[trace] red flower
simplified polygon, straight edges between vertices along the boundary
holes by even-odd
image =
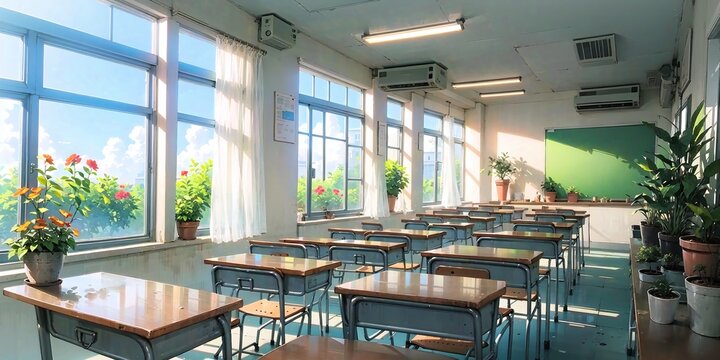
[[[338,195],[340,194],[340,191],[337,189],[333,189],[333,194],[337,196]]]
[[[75,154],[71,154],[66,160],[65,165],[68,166],[73,165],[71,164],[76,164],[81,162],[81,158],[79,155]]]
[[[43,154],[42,156],[44,157],[46,163],[53,165],[54,163],[54,161],[51,155],[47,154]]]
[[[88,159],[86,162],[87,166],[91,168],[92,170],[96,171],[98,170],[98,166],[96,161],[91,159]]]
[[[123,190],[119,190],[121,191],[116,192],[115,197],[116,200],[122,200],[127,199],[130,195],[130,193]]]
[[[125,189],[126,185],[122,184],[120,184],[119,187],[121,189]]]
[[[319,186],[314,190],[313,190],[316,194],[320,196],[321,195],[325,192],[325,188],[321,185],[317,185]]]
[[[188,171],[186,170],[182,170],[180,174],[182,176],[186,176],[188,175]]]

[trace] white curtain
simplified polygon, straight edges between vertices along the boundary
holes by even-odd
[[[218,36],[216,53],[215,132],[216,136],[212,185],[210,230],[213,241],[219,243],[237,240],[266,232],[266,207],[264,189],[264,174],[262,129],[262,54],[257,50],[224,36]]]
[[[454,120],[451,116],[447,115],[443,119],[443,155],[441,172],[442,186],[442,190],[441,205],[445,207],[453,207],[461,204],[461,199],[457,184],[455,170],[455,160],[454,145],[453,128]]]

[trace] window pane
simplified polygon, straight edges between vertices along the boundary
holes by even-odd
[[[306,201],[307,193],[307,173],[309,145],[309,136],[300,134],[298,141],[298,173],[297,196],[297,207],[299,211],[307,212],[307,207]]]
[[[348,181],[347,201],[348,205],[348,210],[357,210],[362,208],[363,190],[361,181]]]
[[[331,81],[330,86],[330,101],[342,105],[346,105],[347,101],[347,87],[341,85]]]
[[[183,79],[180,79],[178,86],[178,112],[185,114],[201,117],[209,119],[214,119],[214,98],[215,88],[209,85],[204,84]]]
[[[362,136],[363,131],[362,130],[362,120],[358,118],[350,117],[348,119],[348,144],[353,145],[362,145],[363,141]]]
[[[455,139],[462,140],[464,139],[464,125],[459,123],[453,123],[453,136]]]
[[[402,165],[402,162],[400,150],[396,149],[388,148],[387,151],[387,158],[388,160],[392,160],[397,162]]]
[[[394,101],[388,100],[387,105],[387,118],[390,119],[402,122],[402,104],[398,102]]]
[[[423,138],[423,202],[435,202],[435,190],[436,160],[436,138],[433,136],[424,135]]]
[[[216,50],[216,44],[213,40],[189,30],[181,28],[179,35],[179,61],[188,64],[204,69],[213,71],[215,70]]]
[[[348,147],[348,178],[353,179],[360,179],[362,174],[362,148],[356,147]]]
[[[298,131],[304,133],[308,133],[309,131],[309,108],[305,105],[300,104],[299,109],[299,118]]]
[[[313,96],[313,76],[307,72],[299,71],[299,93],[304,95]]]
[[[464,156],[464,149],[463,144],[455,143],[454,145],[455,153],[454,155],[455,159],[455,175],[458,188],[462,197],[463,193]]]
[[[312,125],[313,131],[312,129],[313,134],[318,135],[323,135],[324,131],[323,130],[323,120],[324,114],[322,111],[314,110],[312,112]]]
[[[153,27],[154,21],[146,17],[140,16],[118,8],[113,6],[112,13],[113,17],[112,22],[112,41],[154,54],[153,43]]]
[[[3,54],[0,57],[0,78],[21,81],[24,79],[23,68],[24,70],[24,45],[22,37],[1,33],[0,34],[0,54]]]
[[[189,169],[193,161],[203,164],[212,160],[214,152],[214,131],[213,127],[201,126],[178,121],[177,162],[177,177],[181,176],[182,171]],[[210,209],[206,209],[201,220],[200,228],[205,228],[209,227],[210,221]]]
[[[424,115],[424,128],[426,129],[435,131],[440,132],[442,131],[442,121],[441,117],[432,114],[426,113]]]
[[[329,81],[318,77],[314,77],[314,97],[320,99],[324,100],[328,100],[329,98],[328,94],[329,90]]]
[[[324,155],[324,145],[323,138],[316,136],[312,136],[312,150],[311,157],[312,167],[311,174],[313,178],[313,185],[316,179],[322,181],[324,178],[324,166],[323,168],[324,161],[323,159]]]
[[[145,215],[145,186],[147,175],[147,118],[143,116],[61,103],[41,100],[39,111],[39,154],[48,153],[61,160],[73,153],[80,154],[84,160],[89,158],[97,160],[99,168],[97,182],[103,186],[96,186],[85,203],[92,209],[89,217],[77,223],[81,231],[80,241],[103,238],[142,235],[146,234]],[[108,204],[103,198],[110,199]]]
[[[149,75],[148,70],[52,46],[45,45],[43,87],[64,91],[138,105],[147,106],[149,99],[148,92]]]
[[[357,89],[349,87],[348,90],[347,106],[351,108],[358,109],[362,110],[363,107],[362,100],[363,99],[361,91]]]
[[[401,138],[401,133],[400,128],[392,126],[388,126],[387,129],[387,146],[389,147],[400,148]]]
[[[325,136],[337,138],[345,139],[345,128],[346,118],[347,117],[332,113],[328,112],[326,113],[325,132]]]
[[[11,238],[17,235],[10,230],[18,221],[18,198],[12,195],[19,186],[19,168],[21,152],[21,143],[23,112],[23,107],[21,102],[16,100],[0,98],[0,128],[3,129],[0,133],[0,240],[0,249],[7,249],[7,246],[3,244],[5,239]]]
[[[346,160],[346,147],[345,142],[337,140],[326,139],[326,148],[325,152],[326,162],[325,164],[326,168],[326,178],[334,176],[334,173],[339,170],[342,174],[344,179],[345,171],[344,169]]]

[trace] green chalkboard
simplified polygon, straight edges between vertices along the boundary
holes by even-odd
[[[642,125],[623,125],[617,126],[577,128],[567,129],[547,129],[545,136],[545,174],[561,185],[558,191],[558,199],[566,198],[566,189],[573,185],[579,189],[581,198],[606,197],[613,199],[625,199],[627,194],[632,196],[642,190],[634,182],[643,180],[644,173],[638,166],[636,162],[644,156],[651,156],[655,150],[655,134],[649,127]]]

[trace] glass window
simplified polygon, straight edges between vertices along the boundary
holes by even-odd
[[[329,93],[329,81],[325,79],[315,76],[314,79],[314,90],[313,97],[324,100],[328,100],[329,98],[328,91]]]
[[[426,112],[424,116],[424,129],[427,130],[438,132],[442,132],[442,119],[439,115],[431,114]]]
[[[425,112],[424,117],[423,156],[423,203],[435,203],[440,201],[441,197],[443,184],[441,176],[442,158],[443,145],[442,134],[442,117],[433,113]]]
[[[330,101],[343,106],[347,104],[347,87],[341,85],[331,81],[330,86]]]
[[[10,34],[0,33],[0,54],[3,54],[0,57],[0,78],[19,81],[24,79],[23,69],[24,71],[24,47],[23,38],[19,36],[9,35]]]
[[[387,106],[387,150],[386,154],[388,160],[393,160],[402,165],[402,153],[403,119],[403,103],[388,99]]]
[[[453,125],[453,136],[456,140],[460,140],[460,141],[464,140],[464,123],[454,122]]]
[[[313,75],[303,71],[299,71],[299,93],[304,95],[313,96]]]
[[[146,16],[138,15],[114,6],[112,8],[112,33],[111,40],[115,42],[135,48],[150,53],[154,53],[154,47],[152,34],[155,21]]]
[[[454,145],[455,155],[454,153],[455,160],[454,158],[455,163],[454,167],[457,186],[461,196],[461,199],[464,195],[464,176],[463,178],[464,172],[464,143],[455,143]]]
[[[20,185],[20,174],[19,170],[22,141],[21,143],[23,115],[24,110],[21,102],[17,100],[4,98],[0,97],[0,128],[3,129],[0,133],[0,240],[0,249],[7,249],[7,246],[3,244],[4,240],[15,236],[11,229],[14,225],[18,223],[18,198],[12,195]]]
[[[142,106],[147,106],[149,102],[149,75],[148,70],[125,64],[49,45],[44,45],[43,86],[47,88],[137,105]]]
[[[362,110],[363,108],[363,98],[362,91],[358,89],[350,87],[348,87],[348,104],[347,102],[348,107],[355,109]]]
[[[183,79],[180,79],[178,86],[178,111],[181,113],[210,119],[214,119],[214,87],[209,85]]]
[[[181,27],[179,35],[179,61],[191,65],[207,70],[215,71],[216,51],[216,45],[214,40],[187,29]]]
[[[178,122],[178,129],[177,154],[177,177],[181,176],[183,170],[188,170],[193,162],[201,164],[211,162],[214,154],[215,142],[214,129],[210,126],[203,126],[182,122]],[[208,207],[203,214],[199,228],[208,228],[210,224],[210,210]]]
[[[403,117],[403,104],[397,101],[392,100],[388,99],[387,104],[387,118],[389,122],[393,121],[402,123]]]

